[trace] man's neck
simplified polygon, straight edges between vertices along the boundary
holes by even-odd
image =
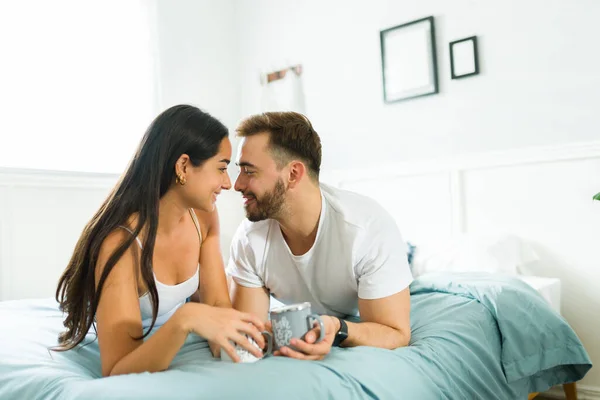
[[[277,219],[281,228],[282,234],[290,249],[294,255],[301,255],[307,252],[314,244],[316,237],[322,209],[322,194],[318,185],[311,184],[307,186],[307,190],[298,191],[293,198],[289,198],[286,205],[285,215]]]

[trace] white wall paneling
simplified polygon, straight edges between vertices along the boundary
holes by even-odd
[[[117,175],[6,169],[0,169],[0,300],[46,297],[53,296],[57,280],[67,264],[77,240],[84,226],[103,201],[116,181]]]
[[[600,190],[600,142],[589,142],[481,154],[459,158],[387,165],[375,168],[331,171],[324,175],[324,180],[344,188],[364,193],[376,199],[392,213],[405,239],[416,245],[434,242],[461,232],[479,234],[507,233],[516,235],[534,247],[541,259],[527,267],[533,275],[561,278],[562,287],[562,313],[580,337],[595,364],[600,363],[600,344],[598,340],[600,299],[597,287],[600,280],[600,202],[592,202],[592,196]],[[591,393],[600,389],[600,370],[592,369],[581,384]]]

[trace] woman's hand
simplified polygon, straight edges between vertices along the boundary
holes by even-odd
[[[178,310],[180,325],[187,333],[193,332],[213,343],[213,348],[217,345],[225,351],[235,363],[241,361],[231,341],[242,347],[258,358],[262,358],[262,351],[251,343],[245,335],[249,336],[257,343],[260,348],[264,348],[265,341],[261,333],[265,327],[258,317],[229,308],[219,308],[197,303],[190,302],[185,304]]]
[[[209,341],[209,347],[213,358],[220,358],[221,348],[219,344],[215,342]]]

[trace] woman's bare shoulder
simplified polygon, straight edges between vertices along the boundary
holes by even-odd
[[[96,264],[95,273],[96,282],[97,284],[111,256],[126,242],[131,238],[131,233],[124,229],[120,228],[114,228],[101,243]],[[138,244],[134,240],[125,251],[124,253],[114,266],[110,272],[111,278],[119,278],[117,279],[129,278],[137,280],[135,257],[138,256]]]
[[[207,236],[208,232],[216,230],[218,231],[219,227],[219,216],[216,207],[213,211],[208,212],[203,210],[193,209],[197,217],[202,232],[202,236],[205,237]]]

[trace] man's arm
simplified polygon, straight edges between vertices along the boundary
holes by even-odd
[[[411,335],[410,324],[410,290],[407,288],[398,293],[384,298],[372,300],[359,299],[358,304],[362,322],[358,323],[347,322],[348,328],[348,337],[341,345],[342,347],[369,346],[391,349],[407,346],[410,340]],[[337,326],[336,333],[339,326]]]
[[[232,281],[232,302],[234,308],[240,311],[254,314],[264,322],[268,321],[268,315],[270,303],[269,293],[265,287],[245,287]]]
[[[363,238],[363,246],[359,246],[361,256],[356,268],[358,276],[358,306],[362,323],[348,323],[348,338],[342,343],[342,347],[347,347],[364,345],[391,349],[408,345],[410,338],[410,291],[409,286],[412,281],[412,274],[408,263],[407,248],[393,219],[385,210],[381,209],[377,216],[368,227],[369,234]]]
[[[341,345],[345,347],[359,346],[363,345],[390,349],[408,345],[410,338],[410,292],[409,285],[413,281],[407,259],[406,248],[393,218],[383,210],[368,227],[368,233],[358,245],[357,258],[355,269],[358,279],[358,303],[361,321],[360,323],[347,322],[348,328],[348,337]],[[283,349],[282,354],[297,358],[321,359],[328,353],[340,326],[339,319],[324,315],[323,320],[326,331],[326,337],[322,342],[314,344],[319,329],[314,329],[305,336],[305,342],[293,340],[292,345],[305,353],[294,352],[290,349]]]
[[[238,229],[232,241],[230,253],[230,257],[227,269],[230,288],[230,295],[232,302],[234,308],[241,311],[251,313],[257,316],[265,323],[268,319],[268,315],[270,303],[270,299],[269,292],[261,278],[260,274],[257,270],[256,259],[246,231],[243,222]]]

